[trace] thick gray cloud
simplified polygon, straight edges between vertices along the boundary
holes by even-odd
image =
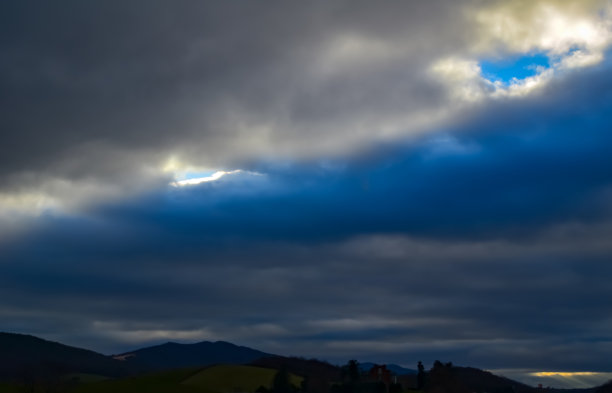
[[[348,138],[368,142],[372,136],[366,127],[404,111],[413,112],[438,103],[440,92],[421,75],[433,55],[456,44],[447,39],[460,36],[450,21],[458,15],[453,6],[438,4],[391,4],[387,7],[341,3],[278,4],[274,5],[178,2],[171,7],[159,2],[47,4],[39,1],[3,5],[2,81],[3,123],[2,145],[9,146],[0,166],[4,183],[11,174],[23,172],[50,172],[73,179],[88,176],[118,176],[119,168],[159,162],[177,149],[206,164],[220,164],[257,157],[275,150],[290,154],[323,149],[328,145],[335,151]]]
[[[310,2],[303,4],[229,4],[225,2],[175,2],[172,6],[154,1],[80,3],[72,0],[61,5],[30,1],[3,4],[0,72],[1,126],[0,144],[6,147],[0,160],[0,201],[11,209],[39,212],[47,208],[71,211],[110,198],[157,187],[174,174],[161,171],[168,159],[175,158],[185,166],[232,169],[248,167],[255,161],[331,157],[363,151],[376,143],[403,140],[464,116],[454,108],[470,97],[483,96],[486,83],[470,73],[479,57],[517,50],[517,39],[529,44],[523,50],[557,51],[571,44],[597,56],[608,41],[578,34],[575,42],[563,35],[553,47],[539,47],[534,43],[547,41],[551,33],[539,21],[551,9],[566,30],[598,28],[601,2],[562,2],[551,8],[543,1],[523,7],[507,7],[504,2],[444,1],[388,3],[383,6],[362,2]],[[500,37],[493,23],[504,13],[517,25],[514,35]]]
[[[167,340],[225,339],[280,353],[323,357],[338,362],[352,356],[411,364],[420,359],[432,361],[439,356],[459,363],[491,368],[556,368],[604,371],[609,326],[609,267],[604,263],[611,251],[608,243],[593,241],[609,233],[608,227],[560,229],[538,238],[523,242],[446,242],[386,236],[356,238],[339,244],[311,246],[242,243],[203,249],[189,259],[177,255],[94,262],[79,258],[43,258],[33,266],[23,261],[3,261],[2,296],[12,301],[4,304],[5,328],[20,329],[88,346],[107,352],[126,350],[136,345]]]
[[[609,44],[598,2],[518,2],[396,2],[383,5],[366,2],[250,3],[208,2],[66,2],[62,4],[24,1],[0,5],[0,197],[0,329],[36,334],[109,353],[168,340],[227,340],[272,352],[319,357],[341,363],[349,358],[406,364],[437,359],[481,367],[605,371],[610,345],[610,201],[610,60],[597,61]],[[482,78],[477,63],[482,56],[520,55],[523,50],[550,53],[552,71],[514,85],[502,86]],[[246,170],[193,188],[169,187],[177,175],[204,169]],[[500,18],[517,26],[503,35],[497,28]],[[575,38],[561,34],[546,23],[551,17]],[[14,209],[34,213],[26,218],[3,213]]]

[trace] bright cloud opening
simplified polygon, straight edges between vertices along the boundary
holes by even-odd
[[[547,55],[539,53],[528,55],[499,59],[488,59],[480,62],[481,73],[483,77],[493,82],[500,81],[505,84],[511,84],[513,81],[535,76],[541,73],[550,67],[550,62]]]
[[[221,170],[213,170],[185,163],[175,157],[169,158],[161,168],[162,173],[171,174],[174,179],[170,184],[171,186],[178,187],[189,186],[218,180],[226,175],[241,173],[243,171],[239,169],[229,171]]]
[[[453,56],[435,61],[430,69],[435,78],[447,86],[450,98],[465,102],[477,102],[488,98],[515,97],[524,96],[544,86],[555,77],[562,75],[563,71],[596,65],[604,59],[604,53],[612,43],[612,5],[600,2],[585,2],[580,6],[574,3],[545,1],[502,3],[476,12],[474,18],[480,28],[471,53],[463,56]]]
[[[181,186],[197,185],[205,182],[209,182],[217,180],[224,176],[229,174],[240,173],[242,170],[235,170],[231,171],[217,171],[208,176],[196,177],[190,177],[182,180],[178,180],[170,184],[176,187]]]

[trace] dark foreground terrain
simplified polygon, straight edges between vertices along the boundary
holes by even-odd
[[[442,393],[536,393],[540,392],[561,393],[612,393],[612,383],[589,389],[539,389],[475,368],[454,366],[449,363],[435,362],[431,370],[419,372],[394,365],[385,366],[353,361],[341,368],[315,359],[287,358],[224,342],[204,342],[193,344],[168,343],[110,356],[41,339],[33,336],[0,332],[0,392],[59,393],[63,392],[86,393],[118,392],[179,393],[183,392],[218,393],[398,393],[407,392]]]

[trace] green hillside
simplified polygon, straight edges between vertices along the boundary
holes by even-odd
[[[82,384],[71,390],[70,393],[106,393],[110,392],[117,393],[132,393],[136,392],[159,393],[201,393],[202,389],[186,385],[180,383],[201,369],[192,368],[160,372],[127,378],[87,383]]]
[[[19,393],[23,391],[23,390],[19,388],[20,387],[15,384],[11,384],[2,382],[0,382],[0,393]]]
[[[129,374],[126,364],[113,359],[107,356],[85,349],[74,347],[28,335],[0,332],[0,380],[7,382],[23,379],[26,375],[34,379],[51,377],[74,373],[94,374],[115,377],[125,376]]]
[[[220,365],[207,368],[191,368],[157,372],[139,376],[116,379],[101,380],[93,377],[79,375],[78,383],[74,385],[68,384],[62,385],[62,392],[77,393],[132,393],[136,392],[159,393],[222,393],[253,392],[262,385],[269,388],[277,371],[272,369],[251,366],[231,365]],[[6,384],[0,386],[0,393],[15,393],[24,391],[24,386]],[[43,381],[31,391],[42,392],[47,391],[48,386]],[[302,378],[292,374],[289,381],[296,386],[300,386]]]
[[[260,386],[270,388],[274,377],[277,371],[272,369],[251,366],[235,365],[221,365],[208,368],[201,371],[190,377],[182,382],[183,385],[195,387],[199,388],[208,393],[254,392]],[[299,387],[301,383],[302,378],[292,374],[289,381],[294,385]]]

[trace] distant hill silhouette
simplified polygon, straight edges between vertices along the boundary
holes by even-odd
[[[535,389],[522,383],[478,369],[470,367],[453,367],[453,372],[459,380],[463,382],[471,391],[485,392],[500,392],[504,391],[523,392],[530,392]]]
[[[612,380],[602,385],[595,389],[594,389],[596,393],[612,393]]]
[[[486,371],[470,367],[457,367],[450,364],[437,363],[427,374],[426,381],[426,391],[432,393],[464,393],[473,392],[480,393],[484,392],[495,393],[529,393],[536,392],[536,389],[524,384],[504,377],[498,376]]]
[[[217,364],[239,365],[246,364],[277,370],[284,367],[288,372],[304,377],[302,391],[306,393],[328,393],[332,384],[344,382],[341,368],[319,360],[279,356],[221,341],[190,344],[167,343],[112,356],[107,356],[88,350],[74,347],[28,335],[9,333],[0,333],[0,380],[24,387],[25,381],[48,381],[66,374],[81,373],[119,378],[141,372],[175,369],[184,369],[179,374],[191,375],[201,367]],[[433,368],[426,373],[425,393],[536,393],[544,391],[479,369],[468,367],[456,367],[449,363],[436,362]],[[398,380],[406,390],[416,387],[416,379],[413,370],[387,365],[392,370],[398,374]],[[587,389],[544,389],[551,393],[612,393],[612,381],[600,386]],[[137,377],[145,383],[157,384],[161,374],[152,373]],[[362,363],[362,369],[368,369],[369,363]]]
[[[567,389],[545,388],[541,389],[531,386],[475,368],[469,367],[453,367],[451,371],[454,379],[461,386],[471,392],[508,393],[537,393],[541,392],[552,393],[612,393],[612,382],[598,387],[577,389]],[[458,390],[447,390],[449,391],[458,392]]]
[[[405,368],[401,366],[394,364],[386,364],[386,368],[396,375],[416,375],[418,370]],[[363,372],[368,372],[372,367],[377,364],[370,362],[364,362],[359,364],[360,370]]]
[[[0,333],[0,378],[6,380],[23,378],[27,376],[54,375],[73,373],[88,373],[116,377],[126,375],[130,372],[122,363],[109,357],[89,350],[73,347],[28,335],[9,333]]]
[[[211,365],[216,364],[246,364],[263,357],[270,357],[275,355],[270,354],[242,346],[238,346],[230,343],[221,341],[213,342],[207,342],[205,341],[193,344],[183,344],[172,342],[140,349],[113,356],[116,359],[121,359],[123,363],[142,370],[158,370],[175,368],[194,367]]]

